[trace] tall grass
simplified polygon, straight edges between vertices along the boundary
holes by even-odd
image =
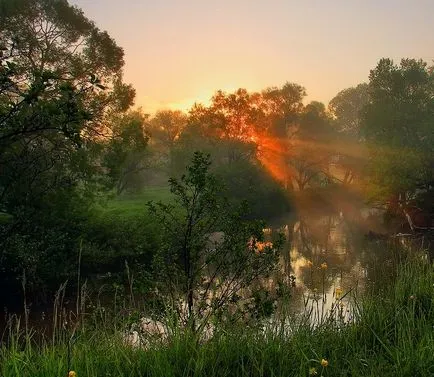
[[[25,329],[17,318],[11,321],[0,351],[0,375],[6,377],[67,376],[68,369],[76,371],[78,377],[115,376],[210,376],[307,376],[315,373],[319,376],[434,376],[434,266],[419,256],[399,263],[395,280],[380,289],[372,290],[356,303],[358,316],[351,324],[337,326],[334,321],[325,321],[318,327],[304,321],[299,322],[286,318],[284,323],[290,327],[290,333],[277,325],[266,330],[247,328],[218,328],[212,340],[201,344],[194,336],[177,331],[167,343],[151,342],[146,349],[128,346],[123,342],[121,329],[100,310],[86,325],[72,328],[70,324],[58,324],[55,338],[38,338],[34,332]]]

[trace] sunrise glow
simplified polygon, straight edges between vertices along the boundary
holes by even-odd
[[[366,81],[370,68],[374,66],[379,58],[385,55],[398,59],[410,56],[430,59],[425,46],[434,46],[434,35],[431,31],[431,21],[426,15],[432,13],[432,3],[424,1],[424,5],[416,5],[412,2],[400,3],[401,11],[392,15],[390,8],[373,1],[353,2],[332,1],[325,6],[320,2],[224,0],[218,2],[191,0],[138,1],[126,0],[121,4],[114,0],[71,0],[103,30],[107,30],[125,51],[125,81],[133,83],[137,93],[136,104],[151,114],[160,108],[188,110],[194,102],[206,103],[216,90],[232,91],[240,87],[253,91],[283,84],[287,81],[296,82],[307,88],[308,100],[317,100],[326,103],[341,89]]]
[[[0,376],[200,376],[376,376],[427,376],[434,365],[434,288],[434,55],[434,0],[315,0],[0,0],[0,306],[3,310],[0,322]]]

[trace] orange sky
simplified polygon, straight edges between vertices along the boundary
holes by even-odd
[[[187,109],[197,100],[204,103],[217,89],[232,90],[241,87],[251,90],[260,90],[269,86],[280,86],[288,80],[305,86],[309,95],[308,99],[327,102],[340,90],[367,80],[369,71],[382,56],[399,60],[403,57],[415,57],[430,61],[434,59],[434,23],[431,18],[434,13],[434,1],[428,0],[230,0],[69,0],[77,5],[102,29],[107,31],[126,52],[125,80],[132,83],[137,91],[136,103],[150,113],[160,108]]]

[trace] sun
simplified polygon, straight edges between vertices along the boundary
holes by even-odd
[[[187,97],[178,101],[174,102],[167,103],[166,107],[173,110],[179,110],[184,112],[188,112],[192,108],[194,104],[201,104],[207,107],[211,106],[212,102],[212,98],[216,93],[216,89],[207,89],[199,92],[193,97]],[[227,93],[231,93],[237,91],[238,87],[230,85],[227,85],[220,87],[219,91],[220,90]]]
[[[193,98],[193,97],[189,98],[185,98],[178,101],[169,103],[165,106],[170,109],[173,110],[179,110],[187,113],[193,106],[195,103],[200,104],[201,104],[207,107],[211,105],[211,99],[213,95],[213,91],[205,92],[201,93]]]

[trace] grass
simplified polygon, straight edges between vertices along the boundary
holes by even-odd
[[[56,341],[37,342],[35,334],[22,330],[20,326],[11,326],[8,343],[2,346],[0,353],[0,375],[6,377],[31,377],[66,376],[69,368],[75,370],[78,377],[117,376],[165,376],[307,376],[315,370],[318,376],[434,376],[434,266],[423,259],[415,257],[398,264],[395,281],[369,293],[359,302],[358,319],[353,323],[339,328],[334,322],[327,322],[316,328],[306,323],[291,322],[291,336],[284,336],[278,331],[235,328],[229,331],[221,329],[210,342],[200,344],[191,336],[179,333],[171,338],[168,344],[155,343],[146,350],[123,345],[119,330],[102,320],[97,320],[73,333],[59,328]],[[328,360],[328,366],[321,366],[321,359]],[[68,344],[71,344],[71,352],[68,358]]]
[[[153,201],[157,202],[160,201],[167,203],[173,200],[168,186],[156,186],[154,187],[149,187],[141,191],[140,193],[123,195],[123,196],[110,199],[101,209],[104,214],[110,216],[118,216],[126,218],[134,217],[142,213],[146,213],[147,211],[146,202]]]

